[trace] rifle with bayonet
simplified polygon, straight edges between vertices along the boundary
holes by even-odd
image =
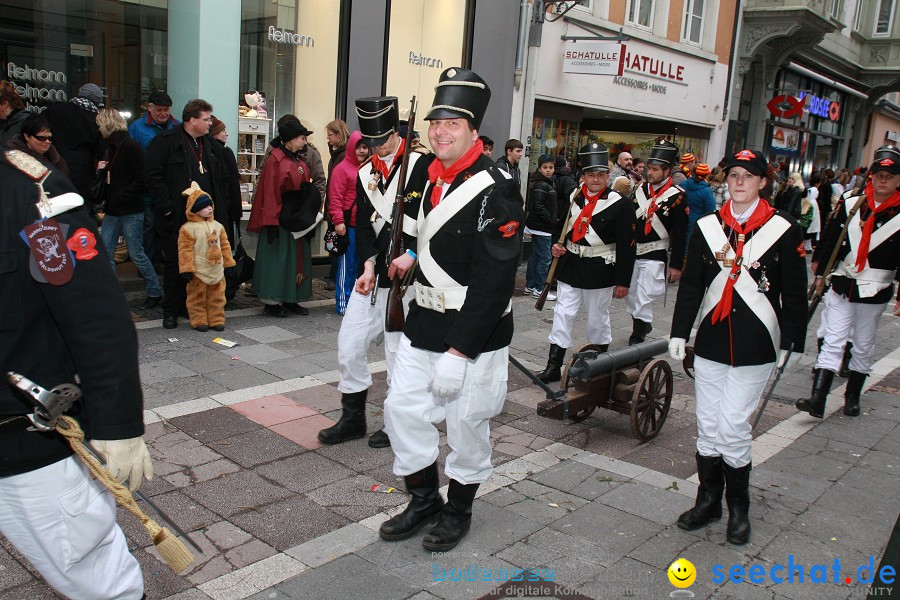
[[[385,260],[387,268],[404,252],[403,245],[403,224],[406,198],[405,189],[414,133],[416,106],[416,96],[412,97],[402,159],[398,174],[399,179],[394,203],[391,227],[391,238]],[[411,277],[415,269],[414,265],[402,278],[398,275],[391,280],[391,286],[388,293],[385,318],[385,331],[392,332],[403,330],[405,319],[402,300]]]

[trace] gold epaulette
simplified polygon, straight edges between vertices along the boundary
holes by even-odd
[[[8,150],[3,153],[10,164],[33,180],[37,181],[44,177],[44,175],[48,173],[49,169],[37,159],[27,153],[20,150]]]

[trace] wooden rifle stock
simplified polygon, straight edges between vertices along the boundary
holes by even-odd
[[[398,174],[398,184],[394,203],[391,230],[391,240],[386,257],[386,261],[388,269],[394,260],[404,252],[403,245],[403,225],[405,206],[405,189],[415,123],[416,103],[416,97],[413,95],[407,126],[407,132],[404,145],[405,147]],[[395,276],[391,281],[386,304],[385,325],[385,331],[391,332],[402,331],[405,323],[402,300],[406,287],[399,276]],[[414,270],[414,266],[407,275],[408,278]]]
[[[808,308],[808,323],[811,319],[824,293],[827,281],[831,274],[839,252],[846,235],[852,219],[866,201],[866,197],[863,193],[857,202],[849,211],[847,217],[844,227],[842,228],[835,245],[824,270],[825,276],[815,278],[807,298],[811,301]]]
[[[535,306],[537,310],[542,311],[552,284],[555,278],[555,273],[560,257],[554,257],[549,268],[545,283]],[[572,211],[572,207],[579,192],[576,192],[573,196],[569,206],[568,211],[561,234],[557,243],[563,245],[566,237],[568,226]]]

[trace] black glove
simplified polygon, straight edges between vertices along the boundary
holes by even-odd
[[[273,244],[275,240],[279,237],[279,226],[266,226],[266,230],[267,238],[269,244]]]
[[[193,273],[189,272],[185,273],[181,273],[181,278],[186,282],[190,282],[193,278]]]

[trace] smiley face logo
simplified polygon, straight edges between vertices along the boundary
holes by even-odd
[[[678,588],[686,588],[693,584],[696,578],[697,572],[693,564],[689,561],[683,558],[679,558],[671,564],[667,571],[668,577],[672,585]]]

